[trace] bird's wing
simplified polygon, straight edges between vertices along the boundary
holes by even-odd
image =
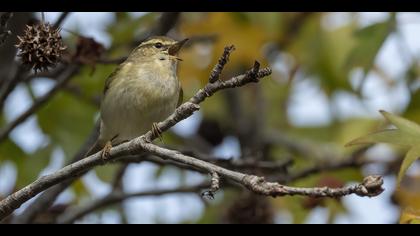
[[[183,100],[183,90],[181,86],[180,88],[179,95],[177,107],[178,107],[182,104]]]
[[[126,66],[127,62],[123,62],[125,63],[120,64],[109,76],[106,80],[105,82],[105,86],[103,91],[103,95],[106,95],[106,93],[108,90],[112,82],[113,82],[116,77],[117,79],[117,74],[120,73],[122,69]]]
[[[106,93],[108,90],[110,86],[110,85],[112,82],[116,77],[116,75],[120,69],[121,66],[119,66],[109,75],[110,76],[106,79],[104,88],[103,93],[103,95],[106,95]]]

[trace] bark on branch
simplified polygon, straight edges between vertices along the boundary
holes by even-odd
[[[97,153],[77,162],[70,164],[55,172],[49,175],[43,176],[29,185],[7,197],[0,202],[0,220],[2,220],[25,202],[34,197],[41,192],[54,185],[72,178],[78,177],[95,166],[102,165],[108,162],[115,161],[118,157],[137,154],[144,152],[141,145],[147,143],[157,138],[153,132],[149,131],[144,135],[135,139],[112,148],[110,152],[111,156],[105,163],[101,157],[100,153]],[[211,84],[207,84],[204,88],[198,91],[194,97],[177,108],[173,114],[168,117],[165,121],[158,123],[158,126],[163,133],[182,120],[190,116],[200,108],[198,104],[202,102],[216,92],[223,89],[239,87],[252,82],[258,82],[261,78],[265,77],[271,73],[271,69],[267,68],[258,70],[260,64],[256,62],[253,69],[244,74],[232,78],[226,81],[217,81]]]
[[[60,76],[57,80],[57,84],[48,92],[44,95],[36,99],[30,108],[29,108],[17,118],[5,126],[0,132],[0,142],[4,141],[8,136],[14,129],[28,118],[34,114],[40,108],[45,104],[56,94],[61,90],[78,70],[80,67],[80,65],[70,65],[68,69],[62,74]]]
[[[263,177],[256,176],[230,170],[211,163],[188,156],[176,151],[160,147],[150,142],[157,138],[155,132],[149,131],[142,136],[112,148],[110,151],[110,156],[105,160],[101,157],[101,153],[97,153],[86,158],[66,166],[59,170],[51,174],[39,178],[39,179],[0,201],[0,221],[10,214],[28,200],[52,186],[72,178],[78,177],[87,171],[97,166],[112,162],[123,156],[144,153],[148,153],[178,163],[187,165],[217,177],[217,182],[220,177],[237,183],[256,193],[269,196],[300,195],[307,195],[317,197],[338,197],[354,193],[360,196],[375,196],[379,194],[384,190],[381,187],[383,181],[380,176],[368,176],[363,183],[343,188],[298,188],[286,186],[280,184],[265,181]],[[191,99],[180,106],[164,121],[157,123],[158,127],[163,133],[182,120],[190,116],[196,111],[200,109],[199,104],[218,91],[224,89],[240,87],[249,83],[257,82],[261,79],[271,74],[271,69],[268,68],[260,69],[260,64],[255,62],[253,68],[244,74],[237,76],[225,81],[217,80],[212,83],[209,82],[204,88],[199,90]]]

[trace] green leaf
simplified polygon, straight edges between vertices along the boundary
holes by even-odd
[[[417,89],[416,91],[411,94],[411,98],[409,103],[404,113],[404,117],[405,117],[415,122],[420,123],[420,108],[419,110],[420,104],[420,89]],[[419,72],[419,76],[420,78],[420,74]]]
[[[363,144],[384,143],[389,143],[407,147],[411,147],[416,145],[420,143],[420,126],[413,122],[398,116],[392,114],[385,111],[381,110],[381,114],[391,123],[399,129],[391,129],[379,131],[356,139],[346,144],[348,146]]]
[[[95,108],[83,102],[81,102],[76,98],[71,95],[63,93],[60,93],[55,96],[45,107],[38,112],[38,121],[42,131],[50,137],[52,143],[61,146],[67,158],[72,157],[83,143],[89,133],[92,129],[94,121]]]
[[[410,219],[409,224],[420,224],[420,219],[416,218],[411,220]]]
[[[238,22],[247,25],[245,24],[250,24],[251,22],[251,18],[250,20],[251,15],[243,12],[233,12],[231,13],[230,13],[234,19],[238,21]]]
[[[398,174],[397,181],[397,185],[399,185],[408,168],[410,167],[413,162],[417,160],[420,156],[420,126],[417,124],[404,118],[397,116],[382,110],[381,113],[388,121],[397,127],[397,129],[385,130],[379,131],[356,139],[345,145],[347,146],[363,144],[384,143],[396,144],[401,146],[410,147],[409,151],[406,154],[403,161]]]
[[[26,156],[26,155],[22,149],[12,141],[9,139],[7,139],[1,143],[0,144],[0,163],[1,163],[6,160],[9,160],[13,162],[17,162],[21,159]]]
[[[53,145],[50,144],[46,146],[39,149],[33,154],[30,156],[24,156],[20,158],[16,163],[18,172],[18,175],[16,181],[16,188],[21,188],[30,183],[34,181],[38,178],[40,173],[49,163],[51,159],[51,155],[54,149]]]
[[[362,67],[365,73],[373,66],[376,57],[378,53],[389,34],[393,31],[395,24],[395,19],[394,14],[389,20],[371,25],[356,31],[355,36],[357,43],[349,55],[346,66],[349,69],[356,67]]]
[[[140,32],[150,28],[155,21],[155,20],[158,15],[157,13],[147,13],[140,17],[136,18],[131,18],[128,13],[124,13],[118,12],[120,13],[116,13],[116,23],[108,25],[107,31],[112,37],[112,47],[123,45],[129,45],[128,42],[133,42],[136,38]]]
[[[420,216],[418,211],[410,207],[410,208],[403,209],[403,210],[400,217],[399,223],[402,224],[420,224]]]
[[[420,156],[420,142],[418,145],[414,146],[407,152],[401,165],[400,170],[398,174],[397,183],[397,187],[401,182],[401,181],[407,170],[411,165],[413,162],[417,160]]]
[[[72,201],[76,204],[78,204],[82,203],[82,199],[87,196],[90,196],[89,192],[86,187],[82,180],[81,179],[77,179],[71,186],[71,188],[73,191],[75,195],[74,201]]]
[[[99,166],[95,168],[95,171],[98,177],[99,178],[103,181],[109,183],[113,180],[117,172],[120,168],[120,166],[115,164],[109,164],[105,165]]]
[[[402,146],[409,147],[418,143],[420,140],[418,139],[412,138],[414,137],[404,135],[400,130],[394,129],[388,129],[390,130],[385,130],[372,133],[353,140],[346,144],[345,146],[347,147],[355,145],[365,145],[377,143],[388,143],[397,145]]]
[[[398,128],[402,133],[410,135],[419,139],[420,141],[420,126],[417,124],[413,122],[398,116],[392,114],[385,111],[381,110],[381,114],[390,122]]]
[[[167,168],[167,166],[159,166],[154,173],[154,179],[156,179],[156,180],[160,178],[163,174]]]
[[[106,78],[116,69],[116,65],[96,65],[94,73],[92,73],[92,68],[87,66],[83,67],[79,74],[75,75],[71,80],[71,84],[79,87],[82,94],[86,97],[91,98],[98,97],[102,96],[104,86]],[[82,98],[78,100],[83,101]]]
[[[301,30],[300,35],[290,48],[290,51],[296,59],[302,66],[302,70],[306,73],[308,77],[315,77],[321,82],[320,85],[328,96],[332,95],[335,90],[339,88],[345,90],[352,90],[348,80],[348,68],[345,66],[348,59],[348,55],[353,49],[356,42],[352,35],[356,27],[355,22],[352,22],[342,27],[332,30],[325,31],[321,23],[314,16],[305,24]]]

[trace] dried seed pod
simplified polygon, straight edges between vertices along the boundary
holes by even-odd
[[[73,60],[82,64],[95,65],[97,60],[98,60],[105,51],[105,47],[100,43],[94,40],[94,38],[79,36],[78,39],[75,53],[73,56]]]
[[[56,29],[48,23],[38,23],[33,25],[27,25],[23,36],[18,36],[19,43],[16,46],[19,51],[18,56],[21,60],[23,64],[31,67],[35,72],[40,71],[47,71],[49,67],[54,67],[60,60],[63,53],[66,49],[66,47],[63,43],[60,33],[60,29]]]

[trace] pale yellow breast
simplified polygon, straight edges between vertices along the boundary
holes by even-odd
[[[132,76],[115,81],[109,89],[103,101],[101,108],[101,116],[103,124],[101,132],[101,138],[107,140],[118,134],[116,142],[120,142],[132,139],[143,134],[151,128],[153,122],[158,122],[163,120],[175,110],[178,100],[180,87],[179,82],[174,73],[159,73],[159,71],[143,70],[141,68],[131,74]]]

